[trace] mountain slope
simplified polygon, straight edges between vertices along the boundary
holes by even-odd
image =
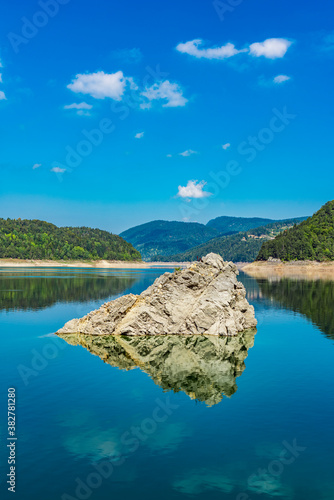
[[[110,260],[141,260],[140,253],[121,237],[102,230],[83,227],[58,227],[52,224],[38,220],[4,219],[0,219],[0,258],[39,259],[58,259],[91,260],[105,259]]]
[[[292,228],[277,236],[274,240],[264,243],[258,255],[256,260],[268,260],[269,257],[278,258],[284,261],[299,260],[315,260],[319,261],[334,260],[334,200],[328,202],[318,211],[312,216],[297,226]]]
[[[216,230],[199,223],[156,220],[148,223],[133,227],[121,233],[120,236],[133,245],[141,254],[143,258],[148,260],[160,254],[167,255],[182,252],[207,241],[220,234]]]
[[[254,228],[261,227],[277,221],[272,219],[264,218],[252,217],[254,218],[236,217],[223,216],[210,220],[207,224],[207,226],[216,229],[221,235],[232,231],[237,232],[247,231]]]
[[[231,260],[235,262],[251,262],[256,258],[264,240],[272,239],[280,232],[304,220],[306,218],[296,218],[273,222],[265,226],[252,229],[246,232],[241,232],[232,235],[215,238],[203,244],[193,248],[185,252],[170,256],[159,256],[157,260],[178,262],[195,260],[211,252],[217,253],[222,256],[225,260]]]

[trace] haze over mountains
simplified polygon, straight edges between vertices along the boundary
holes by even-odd
[[[210,252],[218,253],[228,260],[249,262],[256,258],[263,242],[267,239],[273,238],[281,231],[302,221],[306,217],[282,220],[276,220],[264,218],[253,218],[222,216],[211,220],[206,224],[158,220],[130,228],[119,235],[130,243],[141,253],[143,260],[150,261],[183,261],[194,260]],[[254,229],[258,228],[255,235]]]

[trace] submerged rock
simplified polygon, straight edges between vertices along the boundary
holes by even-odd
[[[237,390],[236,379],[242,374],[245,368],[245,361],[249,350],[254,344],[255,329],[251,329],[232,337],[197,335],[131,336],[110,335],[104,336],[77,334],[71,334],[59,335],[70,345],[81,345],[93,354],[99,356],[105,363],[126,371],[139,368],[150,376],[154,382],[166,391],[172,390],[176,392],[183,391],[192,399],[204,402],[209,406],[219,403],[224,395],[230,398]]]
[[[185,270],[177,270],[173,273],[166,273],[161,276],[146,290],[139,295],[129,294],[107,303],[80,319],[74,319],[65,324],[57,333],[61,334],[76,333],[95,335],[160,335],[176,334],[189,335],[200,334],[233,336],[249,328],[255,327],[257,323],[254,314],[254,309],[245,298],[246,293],[243,285],[237,281],[237,267],[231,262],[225,263],[219,255],[210,253],[199,262],[192,263]]]

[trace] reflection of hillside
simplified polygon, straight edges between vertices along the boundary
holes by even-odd
[[[259,287],[264,297],[274,300],[284,308],[303,314],[316,325],[330,338],[334,339],[334,316],[333,312],[334,306],[334,281],[316,280],[315,281],[307,280],[283,278],[277,278],[268,280],[258,280]]]
[[[114,295],[123,293],[128,288],[134,284],[137,278],[133,277],[124,277],[104,276],[95,274],[84,273],[80,274],[72,273],[62,275],[61,272],[39,271],[37,276],[33,276],[31,271],[27,270],[20,277],[20,273],[14,276],[13,272],[2,272],[0,276],[0,310],[22,310],[31,309],[35,310],[47,307],[59,302],[84,302],[90,300],[102,300]]]
[[[229,397],[237,391],[236,379],[245,369],[244,361],[247,356],[249,347],[253,347],[255,330],[248,330],[235,337],[196,336],[138,336],[134,337],[114,336],[93,336],[78,334],[60,335],[71,345],[81,345],[94,354],[99,356],[104,362],[121,369],[128,370],[138,367],[152,378],[154,382],[165,390],[182,391],[193,399],[206,402],[210,406],[220,402],[223,394]]]

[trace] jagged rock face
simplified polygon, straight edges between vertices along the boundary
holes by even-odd
[[[205,402],[209,407],[222,401],[222,395],[231,396],[237,391],[236,378],[241,375],[245,368],[244,361],[248,354],[248,349],[252,347],[254,342],[255,329],[246,331],[235,337],[219,337],[200,335],[135,336],[129,337],[115,335],[103,336],[76,334],[66,334],[60,336],[71,345],[81,345],[93,354],[98,356],[106,363],[123,370],[131,370],[138,367],[150,376],[154,382],[165,390],[184,391],[190,398]]]
[[[80,319],[74,319],[68,322],[58,333],[81,333],[93,335],[164,335],[173,334],[192,335],[197,334],[234,336],[246,329],[255,327],[257,323],[254,314],[254,309],[247,301],[245,297],[246,293],[243,285],[237,281],[237,267],[231,262],[225,263],[220,256],[210,253],[199,262],[192,263],[186,269],[164,274],[157,279],[150,287],[139,295],[129,294],[107,303]]]

